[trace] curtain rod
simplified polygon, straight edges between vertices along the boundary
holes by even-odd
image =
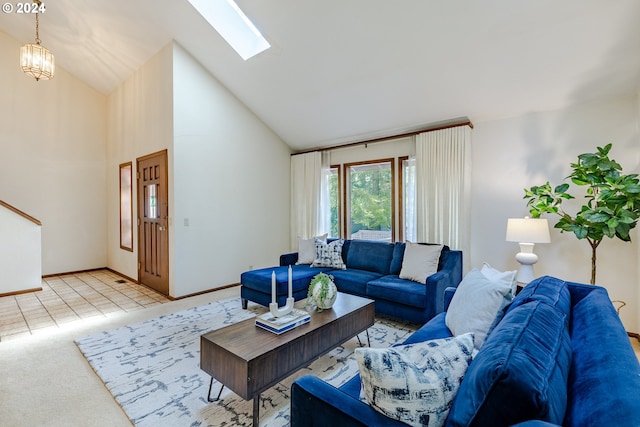
[[[417,135],[421,133],[446,129],[462,126],[468,126],[472,129],[474,128],[473,123],[469,120],[459,122],[442,124],[442,123],[433,125],[414,131],[366,140],[343,144],[339,144],[331,146],[312,149],[294,152],[291,155],[303,154],[320,151],[319,152],[329,151],[335,149],[348,148],[361,145],[386,141],[388,140],[402,138]]]

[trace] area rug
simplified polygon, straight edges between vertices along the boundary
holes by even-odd
[[[248,426],[252,424],[252,401],[246,401],[225,387],[220,400],[212,403],[206,401],[210,377],[200,369],[200,334],[249,318],[267,311],[263,307],[251,305],[249,310],[241,310],[240,298],[231,298],[80,338],[75,343],[135,426]],[[358,368],[352,352],[360,345],[355,337],[260,395],[260,426],[289,426],[290,386],[295,379],[306,374],[313,374],[336,386],[340,386],[357,373]],[[386,347],[402,340],[415,330],[415,325],[377,317],[375,325],[368,330],[372,347]],[[216,394],[220,387],[219,383],[214,381],[212,394]],[[360,339],[366,343],[364,332]]]

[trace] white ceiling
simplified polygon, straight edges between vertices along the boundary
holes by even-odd
[[[463,117],[478,121],[554,109],[589,100],[637,93],[640,81],[640,1],[634,0],[314,0],[236,0],[273,46],[245,63],[185,0],[57,0],[44,3],[48,9],[40,18],[40,39],[55,55],[57,64],[107,95],[174,38],[296,151],[377,137],[420,128],[433,123]],[[35,20],[34,16],[1,13],[0,28],[24,44],[35,39]]]

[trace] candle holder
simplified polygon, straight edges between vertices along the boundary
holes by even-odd
[[[280,309],[277,302],[273,303],[273,302],[269,304],[271,314],[275,317],[280,317],[284,316],[288,314],[293,310],[294,302],[294,297],[288,297],[285,305]]]
[[[288,314],[293,310],[294,306],[294,299],[292,295],[292,269],[290,265],[288,268],[288,297],[286,300],[286,304],[281,309],[278,305],[276,295],[276,275],[274,270],[272,273],[272,301],[269,305],[270,313],[275,317],[280,317],[284,316]]]

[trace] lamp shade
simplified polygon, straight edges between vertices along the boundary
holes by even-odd
[[[38,43],[34,44],[28,44],[21,47],[20,54],[20,64],[24,73],[35,78],[37,80],[49,80],[53,78],[55,71],[55,60],[53,54],[43,46]]]
[[[547,219],[537,218],[509,218],[507,224],[506,241],[522,243],[550,243],[550,234]]]

